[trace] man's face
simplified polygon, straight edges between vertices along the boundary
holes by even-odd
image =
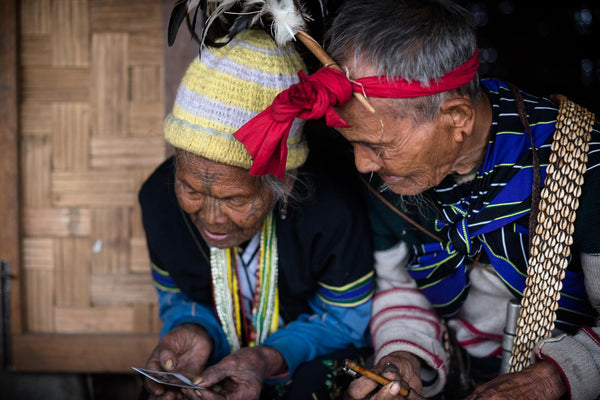
[[[179,202],[185,212],[189,214],[200,234],[209,246],[220,248],[229,248],[237,246],[249,240],[261,229],[264,219],[273,206],[273,197],[265,185],[260,185],[258,178],[250,175],[247,170],[211,161],[201,157],[190,155],[182,157],[178,156],[177,172],[175,183],[175,192]]]
[[[337,128],[341,133],[353,146],[356,167],[362,173],[376,172],[394,193],[405,195],[413,195],[421,193],[439,184],[448,173],[459,155],[462,146],[453,139],[454,130],[448,120],[439,115],[431,122],[416,124],[409,118],[398,117],[393,107],[398,105],[392,99],[372,98],[368,100],[377,112],[371,113],[360,103],[355,98],[336,110],[351,126],[347,128]]]

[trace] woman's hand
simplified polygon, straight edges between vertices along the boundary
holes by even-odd
[[[261,393],[263,380],[286,371],[287,367],[282,355],[272,347],[266,346],[245,347],[224,358],[218,363],[206,369],[193,383],[213,390],[197,390],[185,389],[184,393],[191,399],[203,399],[214,400],[218,399],[239,400],[247,400],[258,399]]]
[[[146,364],[146,369],[179,373],[187,377],[194,377],[200,374],[204,368],[213,350],[213,341],[204,328],[199,325],[191,323],[185,323],[174,328],[162,337],[150,356]],[[185,398],[179,388],[162,385],[146,377],[145,386],[151,400],[176,400]]]

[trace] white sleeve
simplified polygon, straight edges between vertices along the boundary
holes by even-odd
[[[574,336],[564,335],[543,340],[536,346],[535,353],[536,358],[550,361],[558,368],[568,388],[571,400],[580,400],[595,399],[600,396],[600,327],[598,319],[595,327],[585,327],[581,329]],[[596,310],[600,310],[600,254],[589,254],[581,253],[581,260],[585,281],[586,290],[591,304]]]
[[[375,352],[375,363],[388,354],[398,351],[406,351],[420,358],[426,366],[422,369],[421,378],[423,382],[423,394],[428,397],[438,393],[446,386],[448,359],[442,343],[443,328],[437,316],[424,296],[417,288],[415,282],[405,269],[410,256],[408,245],[402,241],[395,246],[387,250],[375,252],[376,286],[376,294],[373,300],[373,314],[371,322],[371,330]]]

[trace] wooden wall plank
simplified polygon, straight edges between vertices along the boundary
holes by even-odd
[[[55,323],[56,327],[55,332],[60,333],[129,333],[134,332],[134,307],[56,307],[54,311]],[[143,333],[148,332],[147,328]]]
[[[23,242],[23,248],[24,288],[26,304],[28,305],[25,316],[26,324],[28,331],[41,332],[52,332],[54,329],[54,320],[52,315],[54,304],[54,272],[55,268],[54,249],[54,241],[49,238],[26,238]]]
[[[21,155],[22,192],[23,204],[25,207],[40,208],[45,208],[50,206],[51,199],[50,194],[51,148],[51,139],[47,136],[24,136],[21,140]]]
[[[161,102],[163,95],[163,71],[161,67],[149,65],[141,65],[139,66],[131,66],[130,71],[131,79],[130,100],[133,102],[145,102],[143,103],[153,102],[157,103]]]
[[[131,251],[130,271],[136,273],[150,273],[150,263],[149,254],[145,237],[141,236],[142,237],[131,237],[130,241]]]
[[[27,270],[39,270],[52,271],[55,269],[54,256],[54,241],[50,238],[25,238],[23,241],[23,268]]]
[[[117,168],[140,167],[152,167],[157,165],[163,160],[164,144],[164,140],[160,137],[151,137],[104,138],[92,138],[91,145],[91,166],[95,168]]]
[[[117,170],[113,171],[91,171],[83,172],[57,171],[52,174],[52,186],[53,190],[52,195],[53,205],[60,207],[77,207],[81,206],[104,207],[111,207],[132,206],[137,203],[137,195],[134,178],[128,171],[122,170]]]
[[[54,271],[31,269],[25,269],[24,274],[25,278],[24,282],[26,302],[28,307],[26,313],[26,326],[28,332],[43,332],[50,333],[54,331],[54,321],[53,314],[54,306],[53,301],[55,288],[54,285]]]
[[[152,304],[148,304],[136,303],[133,308],[133,331],[136,333],[146,333],[152,331],[152,325],[153,317],[152,313],[155,311],[152,306]]]
[[[20,104],[19,121],[19,129],[21,135],[51,135],[53,126],[52,108],[46,103],[38,101],[25,101]]]
[[[54,128],[52,137],[53,141],[53,170],[67,170],[74,171],[88,169],[89,138],[90,134],[90,115],[88,103],[71,103],[56,103],[52,105],[53,117],[53,124]]]
[[[127,136],[127,120],[128,114],[127,105],[129,84],[128,79],[128,35],[121,33],[105,33],[101,34],[93,33],[92,38],[92,79],[93,83],[92,94],[92,106],[94,110],[93,121],[93,136]]]
[[[68,237],[55,239],[56,275],[55,273],[56,285],[55,304],[59,306],[89,306],[91,302],[90,283],[90,250],[89,240],[85,238]]]
[[[164,116],[163,107],[162,102],[131,102],[129,106],[129,133],[132,135],[149,137],[147,136],[162,137]],[[163,142],[163,150],[166,146]]]
[[[103,334],[99,335],[89,334],[78,334],[45,335],[27,334],[13,336],[14,349],[15,369],[19,371],[44,372],[105,373],[109,372],[126,373],[134,373],[130,366],[144,366],[148,357],[158,342],[156,334],[137,335],[129,334]]]
[[[51,35],[23,35],[20,45],[19,54],[20,64],[23,66],[50,66],[52,63],[52,44]]]
[[[62,0],[53,2],[53,13],[52,18],[55,23],[52,31],[53,61],[54,66],[89,66],[89,38],[90,34],[89,23],[88,2],[85,0]]]
[[[92,289],[92,301],[94,306],[134,303],[147,303],[155,301],[156,294],[151,282],[151,276],[148,272],[141,274],[111,275],[93,275],[91,287]]]
[[[82,236],[88,236],[91,232],[91,213],[90,209],[82,208],[44,208],[40,209],[34,208],[26,208],[23,213],[23,219],[24,235],[30,237],[38,237],[42,236],[51,237]]]
[[[158,311],[158,305],[157,300],[156,302],[152,304],[152,310],[153,310],[151,314],[152,318],[151,328],[151,332],[157,333],[157,334],[161,332],[162,326],[162,322],[160,319]]]
[[[92,210],[92,221],[93,227],[91,238],[95,245],[92,254],[92,274],[126,273],[129,268],[130,261],[129,230],[130,212],[129,208],[113,208],[96,208]]]
[[[130,0],[126,2],[118,0],[91,0],[92,30],[96,32],[156,32],[156,28],[162,26],[161,2],[156,1],[138,0]]]
[[[62,68],[31,67],[22,70],[22,88],[21,92],[23,101],[35,100],[48,102],[57,101],[68,101],[81,102],[88,101],[90,93],[89,83],[90,73],[87,68],[66,67]]]
[[[129,55],[130,65],[144,65],[163,66],[163,59],[164,55],[163,50],[165,44],[166,32],[161,32],[151,31],[149,32],[136,32],[130,33],[129,38],[130,38]]]
[[[26,10],[26,12],[19,13],[20,17],[20,28],[23,34],[50,34],[53,28],[52,9],[52,0],[21,0],[21,10]]]

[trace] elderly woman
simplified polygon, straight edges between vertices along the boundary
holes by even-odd
[[[339,177],[314,168],[300,123],[294,125],[287,141],[287,159],[283,181],[271,175],[254,176],[249,173],[253,161],[245,148],[232,134],[270,104],[277,94],[298,81],[297,73],[304,68],[301,58],[292,46],[278,47],[269,35],[260,30],[249,30],[239,34],[224,47],[206,48],[190,65],[180,85],[172,113],[165,120],[165,138],[175,149],[175,156],[159,166],[143,185],[139,197],[163,326],[159,342],[146,364],[148,369],[181,373],[208,390],[192,390],[166,386],[147,380],[146,388],[151,398],[225,398],[250,399],[283,396],[300,399],[319,398],[318,390],[341,395],[343,387],[325,387],[325,382],[335,382],[336,362],[346,357],[360,357],[364,350],[373,286],[373,260],[367,220],[360,198]]]

